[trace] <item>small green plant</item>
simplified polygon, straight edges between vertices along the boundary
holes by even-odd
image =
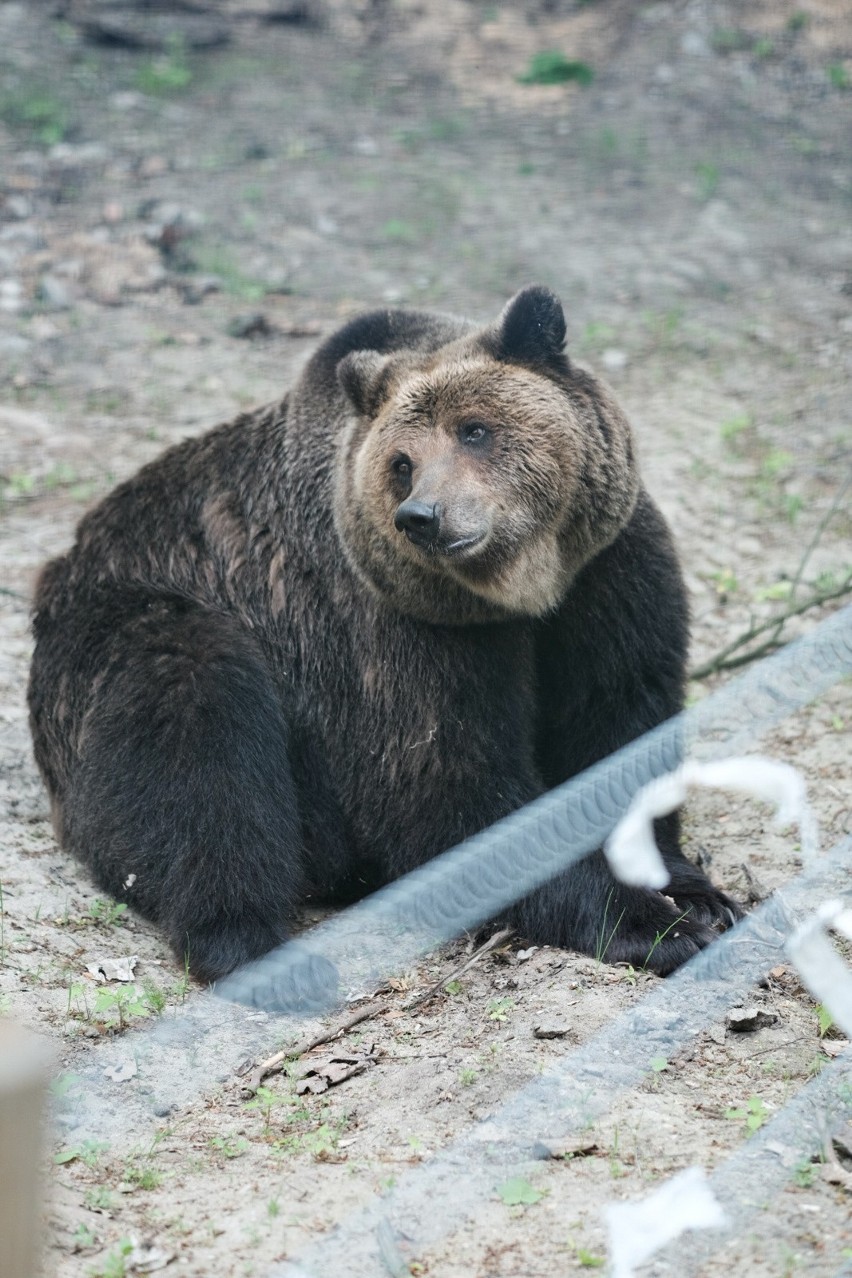
[[[833,87],[839,90],[848,90],[852,84],[852,80],[846,67],[843,63],[834,63],[827,66],[827,74],[830,82]]]
[[[749,412],[743,412],[723,422],[720,429],[721,438],[726,443],[732,445],[736,444],[743,432],[749,430],[754,422]]]
[[[682,913],[670,923],[668,927],[661,932],[658,931],[646,957],[644,967],[647,968],[656,950],[662,943],[668,934],[686,920],[688,916],[688,911]]]
[[[145,1162],[126,1164],[124,1178],[127,1183],[132,1184],[143,1190],[154,1190],[162,1183],[163,1173]]]
[[[124,921],[123,917],[129,908],[126,904],[105,900],[101,898],[96,898],[89,904],[88,916],[91,921],[107,928],[116,927],[119,923]]]
[[[80,1250],[92,1247],[96,1244],[97,1238],[95,1232],[86,1223],[80,1223],[72,1236],[75,1244],[75,1248]]]
[[[459,1075],[459,1081],[461,1085],[467,1087],[472,1085],[475,1081],[477,1077],[477,1072],[475,1069],[468,1067],[460,1070]]]
[[[137,73],[137,87],[143,92],[151,96],[165,96],[187,89],[192,79],[192,72],[187,60],[184,43],[179,36],[174,36],[169,43],[167,53],[144,64]]]
[[[22,92],[6,94],[0,102],[0,117],[10,126],[27,132],[44,146],[52,146],[62,141],[68,129],[68,118],[66,109],[50,91],[39,87],[33,87]]]
[[[518,83],[532,85],[554,85],[573,82],[585,87],[591,84],[594,78],[594,69],[586,63],[566,58],[564,54],[557,50],[545,50],[533,55],[527,71],[518,77]]]
[[[604,961],[609,948],[623,919],[625,911],[623,909],[607,935],[608,917],[614,891],[610,889],[607,896],[603,918],[596,942],[595,959],[600,963]]]
[[[809,1158],[802,1158],[795,1166],[793,1172],[794,1180],[798,1187],[807,1188],[812,1185],[814,1177],[814,1167]]]
[[[411,244],[417,241],[418,235],[416,227],[410,222],[399,218],[391,218],[382,225],[381,232],[384,239],[403,244]]]
[[[720,176],[718,165],[710,162],[703,162],[696,165],[695,171],[699,198],[704,201],[710,200],[718,188]]]
[[[94,1006],[94,1016],[106,1026],[123,1030],[131,1017],[137,1016],[144,1017],[149,1015],[149,1007],[142,992],[135,986],[124,986],[115,988],[103,987],[97,991]]]
[[[66,1016],[87,1020],[90,1020],[90,1010],[86,994],[89,987],[83,982],[76,982],[69,986]]]
[[[500,1023],[504,1023],[507,1021],[509,1012],[513,1009],[514,1003],[512,999],[507,997],[498,997],[489,1001],[487,1008],[488,1019]]]
[[[211,1147],[219,1152],[227,1159],[234,1159],[239,1157],[247,1151],[249,1147],[249,1142],[243,1137],[239,1137],[233,1140],[229,1138],[221,1136],[217,1136],[210,1139],[209,1143]]]
[[[584,1268],[603,1268],[607,1262],[605,1258],[590,1252],[581,1246],[575,1247],[575,1255],[580,1266]]]
[[[54,1155],[54,1163],[60,1165],[79,1160],[90,1168],[94,1168],[103,1152],[109,1148],[108,1143],[88,1139],[83,1141],[78,1145],[66,1147]]]
[[[806,12],[799,10],[793,13],[787,20],[787,28],[790,32],[795,33],[800,32],[807,25],[809,18]]]
[[[652,1071],[657,1074],[664,1072],[669,1068],[669,1061],[664,1057],[660,1056],[652,1059],[650,1065]]]
[[[108,1212],[114,1210],[114,1197],[112,1192],[107,1186],[96,1186],[88,1189],[84,1196],[84,1205],[93,1210]]]
[[[497,1194],[505,1206],[533,1205],[540,1201],[545,1195],[545,1191],[538,1190],[522,1177],[514,1177],[497,1187]]]
[[[292,1153],[303,1152],[308,1154],[318,1161],[322,1161],[327,1159],[336,1152],[340,1131],[328,1123],[324,1123],[314,1130],[298,1135],[293,1135],[285,1138],[281,1145],[282,1149]]]
[[[263,1137],[268,1141],[271,1137],[271,1128],[273,1111],[280,1106],[289,1103],[290,1097],[280,1095],[268,1087],[260,1086],[253,1099],[246,1102],[246,1109],[259,1111],[263,1120]]]
[[[742,1120],[750,1134],[756,1132],[767,1120],[769,1116],[769,1111],[764,1101],[758,1095],[751,1095],[743,1106],[730,1108],[725,1111],[725,1118],[733,1120]]]
[[[267,1215],[271,1218],[277,1218],[280,1214],[280,1201],[277,1199],[270,1199],[267,1204]]]
[[[122,1238],[111,1252],[107,1255],[101,1268],[89,1270],[91,1278],[126,1278],[127,1272],[127,1258],[133,1250],[133,1245],[130,1239]]]
[[[462,983],[457,979],[450,980],[444,987],[445,992],[454,997],[459,996],[463,991]]]
[[[146,1006],[151,1014],[158,1015],[162,1013],[165,1008],[167,1001],[167,994],[149,982],[145,982],[142,997]]]
[[[820,1039],[824,1038],[828,1032],[834,1025],[834,1019],[830,1011],[825,1005],[820,1003],[816,1007],[816,1011],[818,1023],[818,1030]]]

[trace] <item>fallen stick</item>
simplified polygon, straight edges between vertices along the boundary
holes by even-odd
[[[258,1064],[242,1087],[247,1094],[254,1095],[266,1077],[282,1071],[286,1062],[297,1059],[317,1047],[332,1041],[364,1021],[380,1016],[391,1008],[389,1001],[361,1007],[342,1022],[320,1035],[288,1049],[283,1049]],[[474,952],[468,960],[404,1006],[402,1010],[407,1012],[415,1009],[430,999],[451,981],[457,979],[466,972],[483,956],[513,935],[514,928],[505,928],[495,934]]]
[[[484,955],[512,936],[514,932],[514,928],[505,928],[495,934],[474,952],[472,956],[462,965],[440,980],[422,994],[414,998],[404,1007],[403,1011],[411,1011],[425,1003],[452,981],[457,979],[464,974]]]
[[[341,1023],[318,1036],[289,1048],[278,1052],[261,1062],[254,1069],[247,1082],[242,1085],[244,1090],[254,1096],[265,1077],[282,1071],[286,1062],[297,1059],[317,1047],[332,1041],[365,1020],[378,1016],[389,1010],[390,1004],[386,1002],[361,1008],[354,1012]]]

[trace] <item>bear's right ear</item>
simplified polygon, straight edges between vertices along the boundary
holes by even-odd
[[[347,397],[360,415],[371,417],[375,415],[385,396],[387,380],[385,376],[390,359],[376,351],[364,350],[358,350],[348,353],[337,365],[336,372],[339,383]]]
[[[491,333],[498,357],[525,363],[551,362],[562,358],[566,334],[566,326],[562,304],[556,295],[544,286],[532,284],[519,292],[507,303]]]

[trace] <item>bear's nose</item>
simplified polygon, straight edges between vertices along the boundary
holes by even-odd
[[[398,531],[405,532],[409,539],[421,544],[428,544],[436,540],[440,527],[441,507],[439,503],[428,503],[414,499],[408,499],[399,506],[396,512],[394,522]]]

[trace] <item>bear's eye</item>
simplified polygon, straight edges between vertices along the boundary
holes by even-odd
[[[412,472],[412,463],[408,457],[400,455],[395,458],[392,463],[392,470],[395,476],[402,480],[406,480],[410,479]]]
[[[475,421],[464,424],[461,428],[459,433],[462,444],[475,444],[480,443],[487,439],[490,434],[489,428],[485,424]]]

